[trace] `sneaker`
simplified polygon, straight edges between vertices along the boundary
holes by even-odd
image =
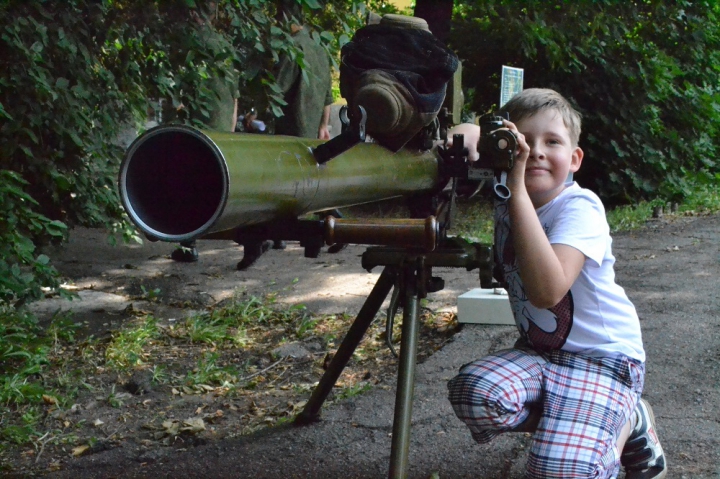
[[[663,450],[657,435],[654,415],[652,409],[647,401],[641,399],[636,408],[638,422],[627,441],[624,447],[621,457],[621,463],[625,469],[627,479],[657,479],[664,478],[667,473],[667,467]]]

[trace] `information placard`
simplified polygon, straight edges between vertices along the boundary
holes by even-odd
[[[502,66],[501,84],[500,107],[504,106],[512,97],[523,90],[524,69],[518,68]]]

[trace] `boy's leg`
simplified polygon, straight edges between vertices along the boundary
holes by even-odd
[[[527,468],[527,477],[532,478],[591,478],[615,478],[619,471],[619,454],[616,443],[618,436],[634,410],[642,389],[644,373],[643,366],[624,358],[589,358],[562,351],[553,351],[549,356],[550,360],[544,371],[544,391],[543,414],[533,441]]]
[[[468,364],[462,367],[459,374],[448,383],[449,399],[457,416],[466,424],[477,442],[484,443],[503,432],[512,430],[528,419],[529,411],[528,405],[537,404],[541,401],[542,370],[546,360],[536,353],[517,349],[507,349]]]

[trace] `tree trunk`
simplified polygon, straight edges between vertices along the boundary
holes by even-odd
[[[430,31],[445,44],[450,30],[453,7],[453,0],[417,0],[414,12],[414,16],[425,19],[427,21]]]

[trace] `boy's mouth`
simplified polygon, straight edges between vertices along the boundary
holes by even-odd
[[[547,170],[541,167],[526,167],[525,173],[533,175],[547,172]]]

